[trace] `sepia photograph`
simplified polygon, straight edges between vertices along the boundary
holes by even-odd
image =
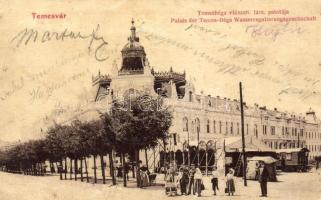
[[[12,0],[0,0],[0,200],[121,200],[206,199],[222,199],[321,200],[321,6],[320,1],[284,0],[204,0],[200,1],[184,0],[161,1],[155,0],[90,0],[86,1]]]

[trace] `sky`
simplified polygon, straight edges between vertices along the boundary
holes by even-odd
[[[244,101],[251,105],[257,103],[268,108],[297,113],[305,113],[311,106],[316,112],[317,116],[321,116],[321,76],[321,54],[320,50],[321,42],[320,4],[315,0],[305,3],[301,1],[245,1],[202,1],[198,2],[178,0],[169,2],[145,0],[139,1],[98,1],[44,1],[36,0],[34,1],[0,1],[0,109],[3,113],[0,117],[0,140],[10,141],[34,139],[44,137],[45,131],[54,121],[58,123],[67,121],[78,114],[83,114],[90,119],[95,114],[85,112],[93,103],[97,88],[92,86],[92,77],[100,73],[105,74],[111,73],[112,63],[116,62],[119,68],[121,57],[121,50],[126,43],[130,33],[131,20],[134,18],[138,36],[145,49],[150,64],[157,71],[167,71],[172,67],[174,71],[181,72],[185,70],[187,80],[193,82],[198,94],[202,91],[206,94],[234,99],[239,99],[238,83],[243,82]],[[235,22],[235,17],[259,18],[308,17],[316,17],[315,21],[282,22]],[[25,30],[38,32],[37,40],[32,38],[25,44],[26,39],[19,42]],[[250,15],[228,15],[230,11],[248,11]],[[40,19],[41,15],[50,15],[59,18]],[[65,31],[66,36],[63,40],[55,37]],[[254,14],[254,10],[263,11],[261,15]],[[75,34],[73,40],[70,34],[71,30]],[[76,36],[79,31],[83,39]],[[63,19],[58,16],[66,14]],[[208,15],[214,13],[222,15]],[[93,34],[95,38],[91,41]]]

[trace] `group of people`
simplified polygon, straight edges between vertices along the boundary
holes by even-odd
[[[181,195],[189,195],[193,194],[194,195],[201,196],[202,191],[205,189],[202,172],[201,172],[200,168],[196,167],[194,166],[196,165],[192,165],[189,167],[185,166],[181,166],[179,170],[178,171],[177,177],[175,177],[175,170],[172,166],[167,170],[166,177],[165,175],[166,182],[175,182],[175,181],[179,184],[177,184],[180,189]],[[215,196],[219,187],[219,174],[216,167],[213,168],[213,169],[211,181],[212,185],[212,189]],[[227,182],[228,185],[231,193],[234,194],[235,189],[233,176],[228,176],[229,178]]]
[[[177,175],[176,171],[172,165],[167,171],[165,176],[166,182],[174,182],[178,183],[182,195],[189,195],[193,193],[193,195],[201,196],[201,192],[205,188],[203,183],[202,174],[200,169],[195,167],[195,164],[190,167],[181,166]]]
[[[191,167],[185,166],[181,166],[178,171],[178,173],[176,173],[175,167],[171,166],[167,169],[165,178],[166,182],[176,182],[180,189],[181,195],[189,195],[193,194],[194,195],[201,196],[202,192],[205,188],[203,181],[203,177],[202,173],[200,169],[194,165],[189,166]],[[269,174],[268,170],[264,164],[264,162],[260,162],[257,168],[258,181],[259,181],[261,189],[262,197],[267,197],[267,185]],[[235,182],[234,178],[235,170],[231,167],[225,177],[225,188],[224,192],[229,196],[234,195],[235,191]],[[219,174],[216,167],[214,166],[212,171],[211,182],[213,193],[213,195],[216,195],[219,188]]]
[[[168,183],[175,183],[180,190],[181,195],[194,195],[201,196],[202,192],[205,188],[203,181],[203,176],[201,170],[193,164],[190,166],[181,166],[178,170],[174,164],[172,164],[165,168],[165,181]],[[256,172],[257,180],[259,181],[261,190],[261,196],[266,198],[267,194],[267,184],[269,176],[269,173],[263,161],[260,161],[256,167]],[[224,192],[228,195],[234,195],[235,191],[235,187],[234,176],[235,170],[232,168],[230,168],[227,173],[225,177],[225,188]],[[149,176],[150,174],[148,167],[146,165],[142,165],[139,172],[140,177],[139,186],[142,188],[149,186],[150,184]],[[213,193],[213,195],[216,195],[219,188],[219,174],[216,166],[213,166],[213,169],[211,178],[211,182]],[[115,166],[116,177],[123,177],[124,174],[128,181],[128,173],[130,168],[128,162],[123,166],[116,161]],[[123,167],[125,168],[123,172]]]
[[[114,171],[117,178],[123,178],[123,172],[127,180],[129,180],[129,176],[128,175],[130,168],[129,163],[125,162],[123,167],[122,164],[116,160],[114,164]]]

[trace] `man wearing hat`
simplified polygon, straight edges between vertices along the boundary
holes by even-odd
[[[261,190],[261,196],[263,197],[267,197],[267,185],[269,174],[268,169],[266,167],[264,162],[262,161],[261,160],[258,170],[258,180],[260,184]]]
[[[195,169],[195,165],[193,164],[192,163],[191,168],[189,171],[189,180],[188,189],[188,193],[187,193],[188,195],[191,194],[192,189],[193,191],[193,195],[195,195],[194,182],[194,176],[196,171]]]

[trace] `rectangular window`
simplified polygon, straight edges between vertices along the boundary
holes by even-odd
[[[177,134],[175,132],[173,135],[173,140],[175,147],[177,144]]]
[[[268,126],[264,125],[262,127],[263,131],[262,129],[263,135],[265,135],[267,134],[267,127]]]
[[[286,160],[292,160],[292,154],[291,153],[287,153],[286,156]]]
[[[228,122],[226,122],[226,128],[225,133],[228,134]]]
[[[222,133],[222,124],[220,120],[219,123],[219,133]]]
[[[254,134],[256,137],[257,139],[258,137],[258,128],[256,124],[255,123]]]
[[[231,134],[233,134],[233,122],[231,122],[231,128],[230,126],[231,130]]]
[[[246,134],[248,135],[249,134],[248,129],[248,127],[249,129],[248,124],[246,124]]]
[[[216,133],[216,121],[214,119],[213,124],[213,133]]]
[[[237,133],[239,136],[239,123],[237,123]]]
[[[271,126],[271,135],[275,135],[275,126]]]

